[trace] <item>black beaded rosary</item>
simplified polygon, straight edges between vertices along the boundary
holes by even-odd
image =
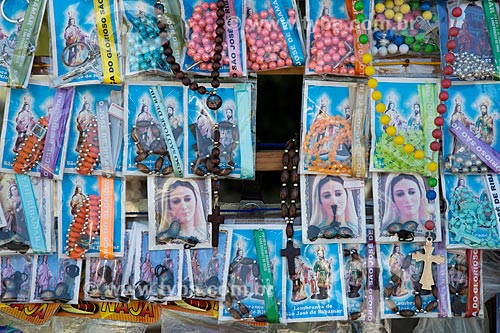
[[[165,9],[160,0],[157,0],[154,7],[158,20],[159,35],[161,39],[164,53],[167,57],[166,60],[177,79],[181,80],[183,85],[189,87],[190,90],[195,91],[202,95],[209,94],[206,104],[209,109],[216,111],[222,106],[222,98],[217,93],[217,88],[221,85],[219,80],[222,57],[223,45],[225,30],[225,9],[225,1],[221,0],[217,1],[217,16],[215,33],[216,35],[215,40],[214,53],[212,59],[211,85],[214,90],[208,91],[206,87],[200,85],[187,77],[174,57],[170,42],[167,38],[166,23],[163,21]],[[214,203],[212,213],[208,218],[212,225],[212,247],[218,247],[219,225],[224,222],[224,218],[220,214],[220,208],[218,204],[220,184],[218,178],[219,175],[227,175],[232,169],[221,171],[220,166],[220,151],[219,147],[220,141],[220,133],[218,124],[216,123],[213,128],[214,132],[214,146],[209,157],[206,161],[206,169],[213,175],[212,180],[212,187]]]
[[[281,256],[286,257],[288,265],[288,272],[290,277],[295,276],[295,257],[300,256],[300,248],[294,248],[292,239],[294,232],[293,224],[297,213],[297,208],[296,204],[299,194],[299,177],[297,167],[298,169],[299,157],[299,146],[296,139],[292,139],[286,142],[284,152],[282,158],[283,170],[281,174],[281,187],[280,191],[281,209],[281,217],[285,220],[286,228],[287,243],[286,248],[280,251]],[[289,189],[289,185],[291,182],[291,189]],[[289,197],[290,202],[287,201]]]

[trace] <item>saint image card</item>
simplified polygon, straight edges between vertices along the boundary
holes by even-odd
[[[447,248],[460,248],[495,249],[500,245],[499,230],[499,218],[497,206],[499,208],[498,191],[500,188],[498,175],[494,174],[482,175],[462,175],[444,174],[443,181],[443,193],[446,193],[447,211]]]
[[[302,233],[302,240],[305,244],[334,243],[356,243],[365,242],[366,237],[365,218],[365,208],[364,181],[359,179],[328,175],[301,175],[301,199],[302,205],[301,216],[304,223],[304,233]]]
[[[14,255],[10,256],[2,256],[0,259],[1,264],[0,283],[1,281],[0,290],[0,301],[3,303],[28,303],[30,299],[30,289],[32,276],[33,255]]]
[[[262,225],[249,224],[239,225],[225,225],[221,229],[228,231],[228,246],[225,269],[223,282],[227,284],[226,297],[231,296],[231,304],[222,301],[218,319],[222,321],[234,320],[239,317],[248,319],[250,315],[254,318],[265,316],[270,321],[283,321],[284,311],[283,305],[284,267],[280,251],[284,246],[284,225],[266,225],[264,230]],[[248,309],[248,314],[241,311],[240,303]]]
[[[443,246],[439,247],[439,243],[433,243],[436,249],[432,249],[432,257],[425,259],[424,250],[424,243],[412,243],[377,244],[378,259],[380,270],[379,276],[381,319],[403,318],[402,314],[406,317],[411,316],[419,318],[435,318],[439,316],[447,316],[449,307],[449,300],[446,267],[446,252]],[[426,284],[423,274],[430,274],[432,281],[431,285]]]
[[[192,273],[194,288],[194,297],[198,299],[217,300],[224,300],[226,285],[223,281],[224,266],[226,259],[227,232],[224,231],[219,233],[219,242],[218,247],[214,247],[210,249],[190,249],[190,265]]]
[[[252,83],[242,83],[240,84],[222,84],[217,90],[217,95],[221,97],[222,103],[219,109],[215,111],[210,110],[207,104],[211,95],[202,95],[188,89],[186,142],[186,165],[185,169],[187,177],[204,176],[210,172],[206,166],[214,144],[214,125],[218,124],[220,138],[218,147],[220,151],[220,165],[221,175],[226,175],[233,178],[250,179],[254,178],[255,165],[253,132],[254,124],[252,117]]]
[[[35,251],[39,253],[46,253],[54,250],[54,227],[53,223],[54,213],[53,208],[54,204],[53,199],[54,195],[53,188],[54,183],[50,180],[21,175],[7,174],[0,173],[0,202],[2,209],[1,224],[0,232],[3,236],[0,242],[0,251],[3,253],[8,253],[12,254],[18,252],[30,251]]]
[[[118,20],[119,9],[116,0],[105,0],[97,3],[91,0],[49,0],[49,19],[53,74],[53,86],[83,85],[103,83],[108,84],[121,84],[120,73],[120,36]]]
[[[125,139],[126,164],[124,168],[127,175],[146,175],[150,174],[169,175],[177,174],[180,178],[184,173],[184,112],[186,91],[181,83],[136,82],[125,85],[125,101],[127,132]],[[153,87],[158,90],[161,96],[156,96],[156,92],[149,89]],[[170,126],[169,131],[165,132],[164,126]],[[169,120],[163,124],[162,119]],[[161,110],[162,117],[157,113]]]
[[[25,173],[21,170],[28,171],[27,174],[33,176],[40,176],[40,168],[45,149],[50,145],[45,140],[50,118],[57,115],[52,114],[59,111],[54,109],[54,100],[56,89],[49,87],[48,82],[38,81],[32,81],[25,90],[15,89],[8,89],[7,92],[3,126],[1,139],[4,144],[0,146],[1,170],[5,172]],[[57,129],[62,138],[60,153],[53,157],[53,178],[61,179],[66,152],[68,125],[67,121],[64,127]],[[32,143],[37,143],[34,152]],[[43,144],[38,144],[40,138]]]
[[[322,81],[305,81],[303,97],[302,128],[302,138],[301,169],[302,173],[312,173],[351,175],[352,163],[352,116],[356,106],[357,83],[334,83]]]
[[[402,172],[417,173],[425,175],[429,174],[427,167],[430,160],[437,162],[437,154],[430,149],[430,143],[435,140],[432,136],[432,132],[435,128],[434,119],[437,115],[436,107],[438,102],[437,80],[428,79],[376,78],[379,82],[377,89],[383,96],[381,102],[386,109],[382,112],[376,112],[374,100],[372,104],[371,111],[372,142],[370,170],[378,172]],[[415,150],[409,154],[403,148],[410,143]],[[423,151],[425,158],[416,158],[414,152]],[[380,119],[384,116],[388,116],[389,122],[383,125]],[[397,144],[400,137],[404,137],[404,144]],[[388,135],[387,129],[395,135]]]
[[[463,317],[467,318],[474,317],[483,317],[483,299],[482,290],[483,288],[481,250],[454,249],[447,251],[447,260],[449,291],[450,296],[451,312],[454,317]]]
[[[58,225],[59,232],[58,236],[59,242],[58,248],[60,257],[80,258],[84,254],[90,256],[109,255],[122,256],[124,248],[125,215],[124,211],[125,183],[121,178],[108,179],[103,177],[94,177],[66,174],[62,182],[58,182],[58,203],[60,201]]]
[[[124,275],[124,258],[119,258],[110,260],[92,257],[87,259],[85,277],[84,300],[89,301],[94,301],[101,300],[107,302],[116,302],[120,301],[120,289]]]
[[[443,142],[444,173],[500,173],[500,159],[497,155],[500,150],[500,141],[497,137],[500,129],[500,120],[498,116],[500,105],[496,97],[500,94],[500,87],[495,83],[477,83],[455,82],[450,92],[450,96],[446,104],[448,111],[445,115]]]
[[[36,303],[59,302],[69,304],[77,304],[79,294],[82,263],[82,259],[59,259],[57,254],[46,254],[44,255],[34,255],[34,261],[33,274],[34,278],[32,282],[30,298],[30,302]]]
[[[148,232],[142,232],[140,235],[140,245],[136,247],[136,256],[134,272],[134,299],[160,303],[175,300],[180,300],[182,296],[182,271],[184,256],[184,249],[150,250]]]
[[[211,244],[210,228],[207,222],[208,215],[211,210],[211,184],[209,179],[193,179],[169,177],[150,177],[148,179],[148,208],[150,244],[151,249],[182,248],[186,246],[200,248],[209,248]]]
[[[344,266],[345,294],[347,298],[347,312],[350,320],[364,320],[365,304],[365,291],[367,278],[366,255],[366,246],[363,244],[342,244]]]
[[[123,125],[122,92],[120,86],[102,85],[91,85],[89,86],[81,86],[75,87],[75,93],[72,114],[69,121],[70,125],[65,168],[64,173],[78,173],[79,163],[83,160],[87,163],[93,163],[89,167],[92,175],[101,175],[106,172],[111,173],[121,173],[123,165]],[[97,146],[99,155],[97,159],[86,153],[82,150],[82,144],[90,144],[96,147],[96,141],[95,136],[89,135],[90,131],[94,131],[97,127]],[[102,123],[110,125],[106,128],[101,127]],[[109,119],[109,122],[101,121]],[[83,169],[79,172],[83,173]]]
[[[346,320],[348,315],[346,296],[344,292],[344,264],[340,244],[326,244],[314,245],[302,243],[302,230],[296,230],[293,237],[294,247],[300,248],[300,256],[294,258],[295,266],[295,274],[290,278],[288,274],[288,267],[286,263],[284,280],[286,285],[283,297],[286,301],[286,322]]]
[[[373,185],[374,213],[374,220],[377,242],[386,242],[413,241],[424,242],[429,231],[425,227],[426,221],[430,220],[434,222],[434,227],[430,232],[435,242],[440,242],[442,238],[440,233],[441,228],[439,191],[437,187],[431,188],[428,182],[428,178],[418,174],[400,173],[372,173]]]
[[[27,87],[31,72],[43,19],[46,7],[47,0],[39,0],[35,1],[2,1],[1,5],[0,30],[0,47],[1,51],[0,60],[0,85],[21,88]]]

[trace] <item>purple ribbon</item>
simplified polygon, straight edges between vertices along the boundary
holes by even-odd
[[[367,232],[366,259],[367,263],[367,277],[366,300],[366,309],[365,322],[374,323],[378,322],[378,293],[377,294],[378,286],[378,282],[377,278],[378,274],[376,253],[375,240],[374,229],[368,227]]]
[[[490,146],[478,138],[463,124],[459,121],[455,121],[450,125],[450,130],[456,137],[459,140],[464,144],[484,162],[488,167],[496,173],[500,173],[500,154],[497,152]]]
[[[445,259],[445,263],[437,265],[437,277],[438,299],[439,303],[438,308],[438,318],[444,318],[449,316],[449,292],[448,285],[446,279],[448,273],[447,268],[446,259],[447,255],[445,246],[443,242],[435,243],[436,247],[436,254],[442,255]]]
[[[224,9],[226,14],[225,13],[226,28],[225,26],[227,49],[230,62],[229,64],[230,74],[231,77],[243,77],[243,69],[240,54],[240,31],[239,29],[241,22],[236,15],[234,0],[226,0],[226,5]]]
[[[62,147],[64,137],[66,130],[67,121],[70,113],[74,92],[74,88],[70,87],[71,88],[58,88],[55,92],[53,109],[50,118],[45,140],[45,144],[40,167],[41,177],[46,178],[53,179],[55,166]]]

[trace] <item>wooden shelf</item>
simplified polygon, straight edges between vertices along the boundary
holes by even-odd
[[[281,150],[270,150],[268,151],[258,151],[256,154],[256,171],[279,171],[283,169],[282,161],[283,151]]]

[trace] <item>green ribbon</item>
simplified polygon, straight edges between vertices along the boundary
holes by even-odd
[[[264,299],[267,319],[269,323],[279,323],[279,317],[277,303],[275,294],[274,283],[269,252],[267,244],[267,241],[264,229],[253,230],[254,241],[256,249],[258,262],[260,270],[261,281],[264,292]]]
[[[254,143],[253,137],[251,129],[252,128],[251,105],[252,104],[251,99],[250,84],[236,84],[234,88],[238,115],[237,114],[240,148],[241,172],[241,179],[254,179],[255,175]]]
[[[495,80],[500,80],[500,29],[499,16],[496,9],[495,1],[491,0],[483,0],[483,8],[485,16],[485,21],[489,32],[492,51],[493,52],[495,69]]]
[[[181,24],[181,9],[178,1],[167,1],[164,3],[165,9],[164,18],[163,22],[165,22],[166,26],[166,30],[168,34],[168,39],[173,52],[173,55],[179,62],[182,57],[183,53],[184,43],[183,24]]]
[[[21,28],[19,33],[10,68],[9,79],[9,85],[13,87],[21,87],[25,88],[27,85],[34,57],[36,42],[38,38],[47,0],[31,0],[27,8]]]
[[[431,84],[427,83],[422,85],[420,83],[418,86],[418,100],[420,105],[421,111],[421,116],[424,136],[423,149],[425,153],[425,156],[431,156],[431,161],[437,162],[437,155],[430,148],[429,143],[435,139],[432,136],[432,131],[434,127],[435,108],[438,103],[437,98],[438,93],[436,84]],[[430,171],[426,170],[423,172],[430,176]]]

